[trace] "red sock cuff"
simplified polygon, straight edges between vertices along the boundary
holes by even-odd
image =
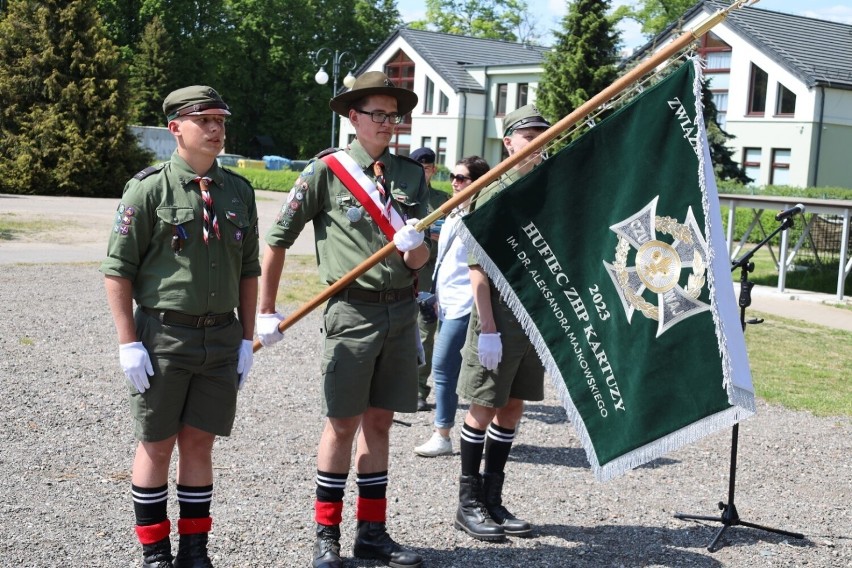
[[[326,502],[317,500],[315,503],[315,521],[320,524],[328,526],[339,525],[342,519],[343,501]]]
[[[178,530],[179,534],[184,535],[204,533],[210,532],[212,525],[212,517],[204,517],[202,518],[180,518],[178,521]]]
[[[371,499],[358,496],[356,502],[356,518],[358,521],[379,522],[386,522],[387,499]]]
[[[170,522],[168,519],[152,525],[137,525],[135,529],[138,539],[142,545],[146,545],[155,543],[169,537],[171,526]]]

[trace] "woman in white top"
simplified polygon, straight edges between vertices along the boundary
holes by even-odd
[[[440,231],[437,260],[434,278],[437,301],[436,305],[440,322],[433,349],[432,368],[435,402],[435,432],[427,442],[415,448],[415,453],[422,456],[431,457],[453,453],[450,431],[454,424],[458,400],[456,386],[462,360],[461,355],[473,303],[472,290],[469,277],[468,254],[460,238],[457,238],[457,229],[469,202],[465,202],[448,215]],[[491,169],[485,160],[477,156],[462,158],[454,167],[450,176],[454,194],[458,193]]]

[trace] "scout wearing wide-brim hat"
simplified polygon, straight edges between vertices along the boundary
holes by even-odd
[[[370,71],[363,74],[356,79],[351,89],[331,99],[329,105],[334,112],[344,117],[348,116],[348,112],[354,102],[372,95],[385,95],[396,98],[398,106],[397,112],[402,115],[409,113],[417,105],[418,97],[413,91],[395,86],[385,73],[378,71]]]
[[[510,136],[516,130],[527,128],[538,128],[545,129],[550,128],[551,124],[543,117],[535,105],[529,104],[518,108],[505,116],[503,122],[504,136]]]
[[[214,89],[208,86],[194,85],[175,90],[166,97],[163,103],[163,110],[168,121],[184,116],[211,115],[220,115],[231,116],[228,106]]]

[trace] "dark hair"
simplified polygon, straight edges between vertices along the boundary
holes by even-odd
[[[469,175],[472,181],[475,181],[486,173],[491,169],[488,163],[482,158],[478,156],[470,156],[460,159],[455,165],[463,165],[468,169]]]

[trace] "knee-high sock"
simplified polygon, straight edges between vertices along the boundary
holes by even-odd
[[[484,471],[487,473],[503,473],[515,436],[515,430],[499,427],[492,422],[489,426],[487,432],[485,446],[485,462]]]
[[[478,475],[483,454],[486,434],[484,430],[479,430],[467,424],[463,424],[460,434],[461,471],[462,475]]]
[[[212,520],[210,513],[213,489],[213,485],[201,486],[189,486],[177,484],[177,493],[180,511],[180,518],[178,522],[178,529],[180,534],[196,534],[210,532],[212,525]]]
[[[334,473],[317,470],[316,483],[315,520],[318,524],[330,526],[341,524],[344,492],[348,473]]]
[[[359,493],[356,504],[356,518],[358,521],[381,522],[385,522],[387,505],[386,494],[388,482],[388,471],[371,473],[357,473],[356,482],[358,487]]]
[[[167,517],[168,485],[154,488],[145,488],[131,485],[131,490],[136,521],[136,532],[141,545],[152,544],[169,537],[171,525]]]

